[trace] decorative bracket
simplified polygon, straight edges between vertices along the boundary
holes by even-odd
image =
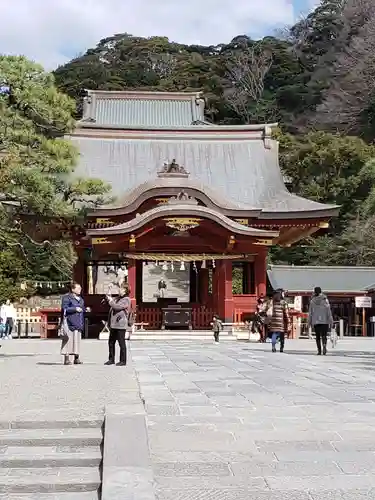
[[[171,197],[167,202],[168,205],[182,205],[180,204],[187,205],[198,205],[198,201],[194,198],[190,197],[186,192],[182,191],[181,192],[176,195],[178,196]]]
[[[201,219],[197,218],[168,218],[164,219],[165,222],[167,227],[177,230],[179,232],[186,232],[199,226]]]

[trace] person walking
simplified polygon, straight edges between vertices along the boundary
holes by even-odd
[[[287,303],[282,297],[282,292],[278,290],[274,292],[273,297],[269,304],[267,312],[268,324],[268,331],[271,338],[272,348],[272,352],[276,352],[276,346],[277,340],[280,340],[280,353],[284,352],[285,340],[285,336],[288,332],[290,327],[290,317]]]
[[[223,326],[221,320],[216,316],[214,316],[211,324],[214,335],[214,341],[215,343],[219,343],[219,338],[220,332],[223,328]]]
[[[321,287],[315,287],[313,296],[310,302],[309,308],[308,321],[309,326],[313,328],[315,332],[318,355],[326,355],[327,351],[327,338],[328,332],[333,326],[333,319],[330,305],[326,295],[322,293]]]
[[[82,289],[80,284],[76,282],[73,282],[70,287],[70,292],[62,297],[61,311],[62,319],[65,318],[67,327],[67,335],[62,337],[61,353],[64,357],[64,365],[71,365],[70,356],[74,356],[74,365],[82,364],[80,357],[80,348],[82,333],[84,332],[85,306],[84,301],[81,295]]]
[[[109,356],[106,365],[111,365],[115,364],[115,347],[117,341],[120,347],[120,359],[116,366],[125,366],[127,362],[126,335],[127,328],[130,328],[129,323],[129,317],[131,313],[130,288],[125,284],[120,288],[118,297],[107,296],[107,300],[110,306],[110,309],[108,322],[110,329],[110,333],[108,343]]]

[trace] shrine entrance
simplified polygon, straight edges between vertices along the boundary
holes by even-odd
[[[105,306],[103,299],[99,302],[98,298],[108,293],[117,295],[119,284],[127,282],[131,290],[131,298],[136,314],[137,328],[152,330],[172,329],[195,330],[209,330],[213,315],[217,315],[225,322],[241,321],[244,310],[251,311],[255,309],[257,295],[264,284],[257,283],[256,278],[261,276],[256,270],[256,259],[253,255],[239,254],[226,255],[222,254],[166,254],[162,253],[146,254],[124,254],[124,260],[115,262],[106,261],[89,263],[86,269],[88,281],[86,300],[91,306],[93,312],[90,321],[90,329],[97,332],[106,319]],[[89,334],[95,337],[97,333]]]

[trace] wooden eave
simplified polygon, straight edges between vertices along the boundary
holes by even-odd
[[[113,226],[109,226],[102,228],[87,230],[87,236],[93,237],[126,234],[133,232],[159,219],[171,217],[196,217],[204,219],[208,219],[213,221],[227,230],[232,233],[256,238],[273,239],[279,236],[279,231],[269,231],[245,226],[234,221],[210,208],[197,205],[177,205],[159,206],[135,217],[135,218],[127,222]]]

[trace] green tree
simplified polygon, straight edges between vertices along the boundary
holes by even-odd
[[[341,209],[340,217],[334,227],[338,230],[342,230],[342,224],[357,215],[358,211],[362,209],[362,204],[370,194],[372,186],[375,182],[375,168],[370,168],[369,161],[375,157],[375,147],[367,144],[360,138],[320,132],[311,132],[302,137],[297,137],[287,134],[279,136],[281,149],[280,161],[283,172],[292,179],[293,192],[297,194],[319,202],[340,205]]]
[[[62,247],[61,238],[62,231],[68,231],[85,212],[88,207],[103,203],[109,188],[100,181],[87,179],[74,178],[73,174],[78,154],[72,143],[63,137],[74,129],[75,123],[72,115],[75,108],[75,102],[55,88],[53,75],[45,72],[42,67],[29,61],[23,57],[12,57],[0,56],[0,75],[2,91],[0,95],[0,183],[2,187],[0,210],[0,248],[6,257],[1,263],[0,274],[13,280],[17,277],[18,284],[23,280],[32,278],[35,274],[50,280],[49,274],[53,268],[52,261],[56,259],[55,250]],[[15,262],[23,261],[23,266],[16,275],[11,275],[6,263],[12,254]],[[55,275],[61,274],[59,268],[60,264],[55,263]]]
[[[357,137],[351,137],[321,132],[311,132],[301,137],[297,137],[290,134],[283,134],[279,132],[277,136],[280,142],[281,153],[280,162],[284,174],[291,178],[292,191],[297,194],[319,202],[337,205],[341,207],[340,216],[331,222],[330,230],[325,237],[310,237],[291,248],[272,248],[272,263],[293,263],[297,265],[305,265],[311,263],[333,263],[338,264],[349,261],[343,258],[343,253],[348,247],[349,236],[353,231],[353,225],[358,224],[358,216],[365,225],[366,209],[369,214],[374,206],[375,163],[375,148]]]

